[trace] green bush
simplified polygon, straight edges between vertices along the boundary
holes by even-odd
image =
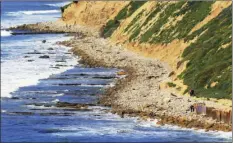
[[[173,82],[169,82],[167,83],[169,87],[176,87],[176,84],[172,83]]]

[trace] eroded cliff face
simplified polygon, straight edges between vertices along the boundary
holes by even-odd
[[[112,2],[102,1],[81,1],[79,2],[73,3],[68,6],[64,11],[62,15],[62,19],[68,24],[77,24],[81,25],[90,26],[97,28],[99,28],[105,24],[106,24],[107,21],[113,17],[115,17],[118,13],[128,2],[126,1],[127,2],[121,1],[123,2],[118,2],[110,1]]]
[[[202,2],[169,1],[163,2],[159,1],[139,2],[83,2],[84,1],[73,4],[66,9],[63,14],[63,20],[70,24],[77,24],[95,27],[102,28],[102,36],[116,43],[122,44],[127,48],[148,57],[156,58],[168,63],[172,68],[171,78],[173,83],[173,89],[183,94],[191,88],[195,89],[199,96],[205,97],[226,98],[231,99],[231,74],[232,70],[231,63],[231,36],[232,18],[231,9],[232,1]]]

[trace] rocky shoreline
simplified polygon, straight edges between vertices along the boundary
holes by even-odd
[[[206,131],[211,130],[231,131],[232,129],[231,125],[218,122],[208,117],[190,112],[189,106],[197,102],[193,99],[186,96],[180,96],[173,94],[168,91],[160,89],[160,83],[168,79],[171,71],[168,65],[158,60],[143,57],[126,49],[120,45],[113,44],[106,39],[99,37],[98,31],[94,32],[90,32],[87,28],[80,28],[80,26],[68,26],[63,23],[57,22],[43,23],[31,25],[24,25],[20,30],[33,30],[47,32],[62,32],[70,32],[74,33],[78,32],[83,33],[84,36],[80,37],[74,37],[73,39],[58,43],[68,46],[73,47],[72,52],[80,57],[80,62],[87,66],[97,67],[101,66],[106,67],[112,67],[122,69],[128,74],[124,79],[119,79],[115,86],[111,88],[108,88],[104,95],[100,96],[99,104],[112,107],[112,113],[116,113],[123,117],[124,115],[133,116],[139,116],[143,119],[152,118],[158,118],[158,124],[172,124],[187,128],[206,129]],[[215,103],[207,103],[214,107]]]

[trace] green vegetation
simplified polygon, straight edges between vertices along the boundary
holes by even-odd
[[[159,33],[161,28],[162,28],[163,25],[167,23],[169,19],[168,18],[176,11],[180,9],[185,2],[181,2],[183,1],[179,2],[176,3],[172,4],[171,4],[166,7],[163,6],[164,9],[162,13],[161,12],[158,18],[159,19],[155,21],[149,30],[148,30],[141,36],[140,41],[141,42],[149,42],[149,38],[150,40],[154,34],[155,35]],[[160,33],[159,36],[157,37],[160,37]],[[153,43],[155,42],[154,40]],[[166,37],[165,39],[167,39]]]
[[[134,23],[137,22],[137,21],[142,15],[144,11],[143,9],[130,23],[125,29],[124,32],[128,31],[130,27],[131,27],[136,24]]]
[[[120,24],[120,21],[132,15],[137,9],[143,5],[146,1],[131,1],[128,5],[123,8],[113,20],[108,21],[104,29],[103,30],[102,36],[103,35],[105,37],[110,37],[115,30],[117,29]]]
[[[231,48],[232,44],[231,40],[232,34],[232,19],[231,6],[223,10],[217,17],[213,19],[198,30],[189,35],[190,31],[200,22],[209,15],[213,1],[181,1],[169,4],[164,2],[157,3],[155,8],[150,12],[147,13],[143,10],[134,18],[124,30],[124,32],[130,35],[129,41],[139,40],[142,43],[167,44],[176,39],[183,39],[188,42],[198,36],[197,40],[185,49],[182,56],[184,61],[188,61],[186,70],[179,75],[179,78],[184,80],[184,82],[189,88],[185,92],[192,88],[196,91],[197,96],[211,98],[209,97],[231,99],[232,87],[232,50]],[[132,15],[141,6],[146,2],[136,2],[134,1],[125,6],[114,19],[109,21],[103,31],[104,37],[109,37],[118,27],[121,21]],[[175,21],[179,17],[183,17],[182,20],[178,21],[173,25],[170,24]],[[141,29],[146,27],[149,29],[140,35]],[[138,21],[142,16],[146,16],[144,22]],[[172,83],[168,83],[168,86],[179,88]],[[166,28],[164,28],[164,24],[168,24]],[[214,86],[213,83],[217,83]]]
[[[64,12],[66,8],[70,6],[73,2],[70,3],[62,7],[60,7],[62,14]],[[76,1],[75,0],[75,2],[76,2]]]
[[[152,27],[141,36],[141,42],[159,43],[163,43],[166,44],[171,42],[172,40],[185,38],[194,26],[205,18],[209,13],[211,9],[211,6],[213,2],[209,2],[199,1],[200,2],[188,1],[185,7],[184,5],[186,2],[184,1],[180,1],[180,2],[172,4],[166,7],[164,11],[155,22]],[[179,21],[174,25],[167,28],[161,30],[162,27],[168,22],[169,18],[181,16],[184,15],[183,20]],[[152,35],[157,35],[155,36]]]
[[[145,22],[144,21],[142,25],[137,27],[134,31],[132,35],[130,36],[129,41],[131,41],[136,38],[139,34],[141,30],[142,27],[148,24],[149,21],[152,20],[153,17],[157,15],[156,14],[160,11],[161,11],[161,7],[159,3],[158,3],[156,7],[153,12],[152,11],[146,19]],[[133,25],[135,21],[133,20],[129,26],[125,29],[125,32],[128,31],[129,28]]]
[[[176,87],[176,84],[172,83],[173,82],[169,82],[167,83],[169,87]]]
[[[191,44],[190,46],[186,48],[183,54],[184,61],[189,60],[187,65],[187,69],[178,77],[184,79],[184,83],[198,91],[198,96],[209,97],[222,98],[226,98],[231,99],[232,87],[232,48],[231,50],[232,44],[231,40],[232,34],[231,32],[232,28],[232,15],[231,10],[232,10],[231,6],[224,10],[215,18],[208,23],[200,29],[196,31],[189,36],[185,38],[186,41],[190,40],[197,36],[199,36],[195,43]],[[211,83],[218,82],[215,87],[211,87]],[[226,48],[221,48],[222,46],[228,44]],[[207,89],[204,88],[206,85]],[[204,33],[201,35],[199,34]]]
[[[231,97],[228,97],[230,96],[226,94],[226,92],[216,89],[207,89],[209,90],[203,89],[199,89],[195,90],[195,93],[197,97],[213,98],[220,99],[231,99]]]

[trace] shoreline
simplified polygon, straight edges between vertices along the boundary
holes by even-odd
[[[169,68],[166,64],[154,59],[145,58],[124,48],[120,45],[114,45],[107,40],[99,37],[97,32],[85,32],[89,30],[84,28],[81,31],[79,26],[65,26],[67,29],[58,24],[56,25],[57,22],[44,24],[29,25],[31,26],[24,25],[23,29],[33,30],[37,29],[38,31],[53,32],[60,28],[65,32],[80,32],[86,35],[80,38],[75,38],[68,41],[58,43],[67,46],[72,47],[72,52],[80,57],[81,61],[79,62],[92,67],[97,67],[101,66],[106,67],[112,67],[122,69],[127,73],[126,78],[118,80],[115,86],[106,90],[105,94],[101,96],[99,104],[106,106],[111,106],[112,113],[117,113],[123,118],[126,114],[130,116],[140,116],[142,119],[153,118],[159,119],[158,124],[164,125],[165,124],[177,125],[181,127],[190,128],[203,129],[210,130],[231,131],[231,125],[224,124],[213,120],[207,117],[200,115],[193,114],[188,111],[187,110],[191,104],[196,102],[188,97],[181,97],[160,89],[159,84],[168,78],[169,72]]]
[[[210,130],[223,131],[227,131],[225,132],[231,131],[231,127],[225,126],[224,124],[218,123],[208,123],[202,122],[196,118],[197,119],[191,119],[187,117],[177,116],[170,116],[159,114],[157,114],[153,112],[149,112],[131,109],[127,109],[119,107],[118,105],[113,105],[115,104],[111,102],[117,99],[114,95],[116,92],[122,90],[127,83],[127,82],[132,81],[135,75],[133,75],[134,69],[132,69],[125,67],[123,70],[127,73],[127,77],[123,79],[119,79],[114,87],[108,88],[99,100],[100,105],[111,107],[111,113],[120,115],[123,119],[125,115],[126,115],[130,117],[137,117],[137,116],[144,120],[145,120],[149,118],[155,119],[159,119],[158,120],[157,124],[163,125],[167,124],[172,125],[176,125],[183,128],[206,129],[204,130],[208,131]],[[82,57],[81,62],[82,64],[87,65],[91,67],[98,67],[100,66],[110,68],[120,68],[122,69],[122,67],[118,67],[106,65],[107,64],[100,61],[93,60],[91,56],[88,56],[85,52],[80,49],[78,49],[79,52],[74,54]],[[66,46],[70,46],[65,44],[64,44]],[[77,52],[77,48],[76,51],[74,52]]]

